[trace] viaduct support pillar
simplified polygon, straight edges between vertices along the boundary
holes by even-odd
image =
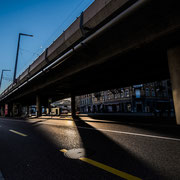
[[[45,114],[51,115],[51,108],[52,98],[48,98],[48,106],[47,110],[48,108],[48,113]]]
[[[8,105],[8,115],[9,117],[13,117],[13,105],[14,104],[10,103]]]
[[[17,116],[18,117],[22,116],[22,105],[19,103],[14,102],[12,105],[12,115],[13,117]]]
[[[22,111],[23,113],[22,108],[22,104],[19,103],[18,106],[18,116],[21,117],[22,115]]]
[[[29,105],[27,105],[26,108],[26,116],[29,117],[29,113],[30,109],[29,110]]]
[[[17,107],[15,103],[13,103],[12,111],[12,115],[13,117],[17,116]]]
[[[41,107],[40,98],[38,94],[36,97],[36,109],[37,117],[41,116],[42,114],[42,108]]]
[[[1,116],[4,116],[4,106],[1,106]]]
[[[74,119],[76,116],[75,103],[75,95],[73,94],[71,94],[71,108],[72,118]]]
[[[169,68],[171,80],[172,85],[172,89],[174,104],[176,117],[176,121],[179,126],[180,124],[180,46],[174,48],[172,48],[168,50],[168,58]]]

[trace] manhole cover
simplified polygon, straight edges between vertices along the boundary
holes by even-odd
[[[82,157],[86,157],[86,153],[85,149],[81,148],[77,148],[79,149],[73,149],[69,150],[63,154],[65,155],[65,156],[72,159],[78,159]]]

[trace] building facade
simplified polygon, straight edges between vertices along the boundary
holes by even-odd
[[[129,112],[127,113],[134,112],[149,112],[154,113],[158,112],[173,111],[173,104],[171,88],[170,81],[168,80],[164,80],[164,81],[149,83],[136,85],[123,88],[119,88],[105,91],[102,91],[81,96],[76,97],[77,106],[77,110],[81,113],[124,113]]]

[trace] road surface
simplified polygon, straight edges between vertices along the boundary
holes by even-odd
[[[33,118],[25,120],[17,119],[0,118],[0,180],[30,180],[34,179],[45,180],[75,180],[90,180],[122,179],[137,180],[180,180],[180,128],[173,126],[162,126],[158,125],[154,126],[150,124],[122,124],[117,121],[99,120],[86,117],[75,121],[68,117],[61,118],[53,118],[43,117],[41,118]]]

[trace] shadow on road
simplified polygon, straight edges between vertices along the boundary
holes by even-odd
[[[112,139],[103,133],[97,130],[92,126],[88,124],[84,121],[79,118],[78,117],[79,121],[75,121],[77,127],[80,127],[91,128],[95,130],[87,131],[88,130],[82,128],[78,128],[78,131],[80,135],[83,142],[84,147],[88,152],[89,158],[100,162],[122,171],[126,172],[130,174],[141,178],[151,180],[149,179],[163,180],[161,179],[166,180],[166,178],[162,175],[164,174],[159,174],[156,170],[156,169],[146,162],[136,154],[132,152],[131,151],[131,150],[126,148],[122,142],[122,144],[118,144]]]
[[[18,131],[28,134],[27,138],[22,137],[10,134],[5,130],[1,133],[0,140],[1,149],[0,150],[0,165],[4,175],[8,179],[18,180],[26,178],[28,180],[36,179],[76,179],[80,180],[89,179],[119,179],[119,177],[80,161],[66,158],[59,150],[66,148],[66,144],[70,143],[69,148],[73,148],[76,140],[76,136],[80,136],[83,146],[87,151],[88,157],[96,161],[103,163],[119,170],[143,179],[152,180],[169,180],[165,177],[151,165],[140,156],[130,149],[125,145],[128,141],[128,139],[121,138],[121,135],[108,136],[79,118],[74,121],[75,127],[67,127],[59,126],[51,128],[51,126],[47,126],[48,130],[41,128],[43,125],[37,123],[44,121],[42,120],[32,123],[11,123],[10,126]],[[95,130],[88,130],[84,128],[90,128]],[[119,138],[119,142],[115,141]],[[135,144],[131,144],[136,148]],[[57,139],[57,142],[54,140]]]

